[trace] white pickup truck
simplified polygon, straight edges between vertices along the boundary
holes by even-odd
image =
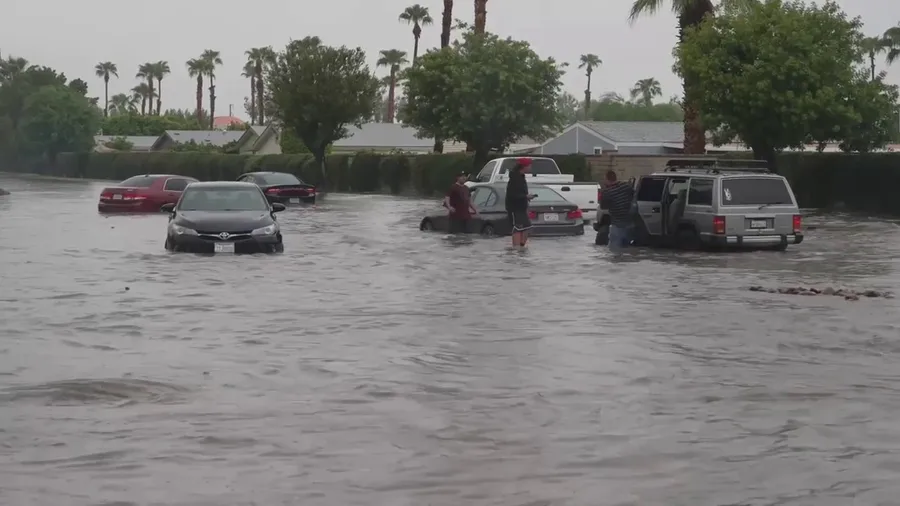
[[[527,176],[528,182],[542,185],[552,188],[570,202],[577,205],[583,214],[585,225],[590,225],[594,216],[598,203],[599,184],[587,182],[575,182],[572,174],[562,174],[558,166],[552,158],[536,157],[531,157],[531,169]],[[507,181],[509,170],[514,167],[519,157],[507,157],[490,160],[475,177],[467,184],[482,183],[494,183]]]

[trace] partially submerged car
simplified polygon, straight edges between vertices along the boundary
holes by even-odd
[[[567,200],[554,190],[543,185],[529,184],[529,192],[537,196],[530,202],[529,213],[533,226],[529,234],[533,236],[551,236],[584,235],[584,230],[582,212],[577,205]],[[509,236],[512,232],[512,226],[509,221],[505,207],[506,183],[475,183],[470,186],[471,202],[477,213],[472,219],[469,233],[485,236]],[[420,230],[449,232],[449,217],[446,209],[424,217],[420,223]]]
[[[684,249],[718,248],[786,250],[790,244],[800,244],[804,239],[801,214],[789,182],[782,176],[769,172],[766,162],[741,160],[703,159],[671,159],[663,172],[643,176],[635,182],[635,246],[674,247]],[[609,217],[601,200],[594,228],[597,232],[596,242],[599,246],[608,243]]]

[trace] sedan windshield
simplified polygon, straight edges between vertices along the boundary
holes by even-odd
[[[269,209],[268,202],[257,188],[188,188],[184,193],[178,207],[182,211],[265,211]]]
[[[289,185],[294,185],[303,184],[302,181],[292,174],[284,173],[273,173],[271,174],[266,174],[261,176],[266,185],[276,186]]]

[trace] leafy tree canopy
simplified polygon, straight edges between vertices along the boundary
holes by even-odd
[[[371,116],[378,99],[379,84],[367,65],[365,54],[360,48],[334,47],[323,45],[316,36],[289,43],[284,51],[279,52],[266,77],[266,83],[274,110],[273,115],[285,128],[292,130],[319,162],[324,173],[324,159],[329,145],[347,136],[346,125],[351,124],[360,125],[365,119]]]
[[[867,84],[863,61],[861,22],[857,19],[849,19],[833,1],[820,6],[777,0],[761,2],[727,4],[719,15],[707,19],[699,28],[687,30],[683,44],[676,50],[678,71],[698,85],[704,123],[713,131],[735,135],[752,149],[756,157],[774,161],[776,151],[789,147],[801,147],[808,142],[844,141],[844,148],[864,151],[881,146],[890,134],[883,129],[889,115],[896,114],[896,90],[877,80]]]
[[[165,114],[161,116],[151,115],[142,115],[135,113],[114,115],[104,118],[99,129],[103,135],[122,136],[160,136],[167,130],[202,130],[195,115],[186,116]]]
[[[485,157],[490,150],[502,150],[518,138],[525,136],[544,140],[560,130],[561,118],[557,108],[563,70],[553,59],[541,59],[526,42],[500,38],[492,34],[477,35],[469,31],[449,47],[430,51],[418,59],[417,65],[406,70],[405,94],[408,102],[401,119],[418,128],[420,135],[465,142],[476,154],[476,161]]]
[[[592,101],[589,115],[589,119],[595,121],[650,121],[679,122],[683,121],[683,111],[679,104],[671,102],[646,105],[614,100]]]
[[[90,151],[94,146],[94,134],[98,129],[100,121],[100,111],[87,100],[77,91],[64,86],[43,86],[30,95],[26,101],[21,128],[30,152],[47,155],[53,162],[59,153]]]

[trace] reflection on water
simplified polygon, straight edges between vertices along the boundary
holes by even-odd
[[[873,299],[850,303],[834,297],[794,297],[746,291],[748,286],[804,285],[896,289],[897,228],[894,223],[848,216],[813,215],[807,242],[786,252],[709,255],[638,250],[614,259],[587,237],[535,240],[526,253],[509,252],[504,239],[459,241],[417,231],[418,218],[437,203],[385,197],[331,196],[324,205],[282,212],[287,252],[280,256],[208,257],[167,254],[163,248],[165,215],[101,217],[94,208],[102,183],[0,177],[0,186],[14,192],[0,202],[0,504],[271,505],[625,505],[778,504],[807,505],[894,504],[900,476],[898,325],[896,300]]]

